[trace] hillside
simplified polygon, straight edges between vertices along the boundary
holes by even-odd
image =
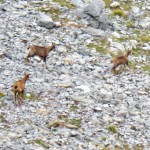
[[[0,0],[0,102],[0,150],[89,150],[150,150],[150,58],[150,1],[134,0],[123,0],[115,2],[112,0],[61,0]],[[30,63],[26,64],[25,59],[29,51],[31,45],[49,46],[52,42],[56,43],[56,49],[50,52],[47,58],[47,69],[44,64],[38,57],[30,58]],[[11,86],[15,81],[22,78],[25,72],[30,74],[26,86],[24,95],[25,99],[21,106],[15,106],[13,98],[13,94]],[[131,49],[132,53],[129,57],[129,67],[122,68],[118,66],[116,75],[113,75],[111,71],[112,65],[111,61],[112,57],[124,55],[126,51]]]

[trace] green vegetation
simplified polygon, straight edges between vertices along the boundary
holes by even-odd
[[[0,99],[5,96],[5,94],[1,92],[0,93]]]
[[[0,3],[3,3],[4,1],[5,0],[0,0]]]
[[[68,122],[69,123],[78,127],[82,124],[81,123],[82,119],[80,118],[76,118],[74,119],[69,119]]]
[[[107,47],[109,46],[109,41],[105,38],[104,38],[100,40],[100,43],[98,43],[97,39],[95,39],[96,43],[95,45],[95,43],[91,43],[86,46],[90,49],[91,49],[95,48],[97,52],[99,52],[103,54],[111,53],[110,50],[109,51]]]
[[[118,132],[117,131],[116,126],[112,125],[107,128],[109,132],[114,133]]]
[[[35,142],[36,143],[40,145],[44,148],[47,149],[49,148],[48,144],[47,144],[42,140],[40,139],[36,139]]]
[[[146,43],[150,42],[150,36],[145,34],[141,36],[140,39],[141,41]]]
[[[110,7],[110,4],[114,1],[112,0],[104,0],[106,7]]]
[[[24,99],[28,99],[34,101],[39,99],[40,98],[33,93],[31,92],[29,93],[24,93]]]
[[[8,122],[2,114],[0,114],[0,122],[5,123],[7,123]]]
[[[66,122],[64,123],[68,123],[76,126],[79,127],[81,123],[82,119],[81,118],[77,118],[69,119],[67,115],[63,114],[59,114],[61,115],[58,115],[58,119],[59,118],[64,121]]]
[[[106,139],[106,137],[102,137],[102,140],[105,141]]]
[[[70,108],[71,111],[75,111],[79,108],[75,105],[71,105]]]
[[[150,65],[146,65],[142,67],[144,71],[147,71],[150,75]]]
[[[128,3],[126,2],[120,2],[120,7],[124,8],[123,9],[123,10],[128,11],[131,9],[131,2],[128,1]],[[110,8],[110,4],[113,3],[113,0],[104,0],[106,7],[107,8],[109,8],[113,10],[120,8],[118,7],[114,8]]]
[[[116,16],[124,17],[125,19],[126,15],[123,10],[122,10],[118,8],[119,9],[114,9],[113,11],[113,15],[118,15]]]
[[[138,35],[142,32],[141,31],[136,29],[134,32]]]
[[[127,27],[129,28],[133,28],[134,26],[134,22],[131,20],[127,22]]]
[[[66,7],[65,6],[69,8],[67,9],[71,9],[75,8],[75,5],[71,3],[67,0],[60,0],[62,1],[58,0],[53,0],[53,2],[58,2],[62,7]]]
[[[51,15],[53,19],[54,20],[58,20],[59,18],[59,16],[61,13],[59,10],[51,6],[47,7],[49,8],[45,8],[43,7],[39,9],[40,11],[51,14]]]
[[[115,146],[113,149],[114,150],[131,150],[131,149],[129,146],[128,144],[124,144],[123,147]],[[144,150],[144,146],[142,145],[135,145],[132,149],[133,150]],[[112,150],[112,148],[108,147],[110,146],[106,146],[101,149],[103,150]]]

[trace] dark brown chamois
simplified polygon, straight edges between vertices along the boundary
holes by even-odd
[[[111,68],[112,73],[116,74],[115,69],[120,65],[124,65],[124,68],[126,64],[129,68],[128,60],[128,56],[132,53],[131,52],[129,49],[124,56],[116,57],[111,60],[111,61],[113,64],[112,70]]]
[[[53,44],[47,47],[45,47],[34,45],[30,47],[30,50],[26,58],[26,62],[29,62],[29,58],[28,60],[29,57],[39,56],[41,59],[42,60],[45,62],[45,66],[46,64],[46,59],[50,51],[53,51],[51,50],[55,49],[56,45],[55,43],[51,43]]]
[[[25,83],[29,78],[29,74],[27,74],[25,73],[23,78],[22,79],[15,82],[14,83],[12,86],[12,90],[14,94],[14,99],[16,106],[17,104],[17,99],[18,101],[19,106],[22,102],[23,104],[24,96]]]

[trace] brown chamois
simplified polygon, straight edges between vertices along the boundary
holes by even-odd
[[[126,64],[129,68],[128,60],[128,56],[132,53],[131,52],[129,49],[124,56],[116,57],[111,60],[112,64],[113,62],[113,66],[111,70],[115,75],[115,69],[120,65],[124,65],[124,68]]]
[[[29,57],[39,56],[41,59],[42,60],[45,62],[45,66],[46,64],[46,59],[50,51],[53,51],[51,50],[55,49],[56,44],[55,43],[51,43],[53,44],[47,47],[45,47],[34,45],[30,47],[30,50],[26,58],[26,62],[29,62],[29,58],[28,60]]]
[[[29,74],[27,74],[25,73],[23,78],[22,79],[15,82],[14,83],[12,86],[12,90],[14,94],[14,100],[16,105],[17,105],[16,101],[18,100],[18,102],[19,106],[22,102],[23,104],[24,96],[25,83],[29,78]]]

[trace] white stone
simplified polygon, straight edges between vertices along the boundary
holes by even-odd
[[[77,86],[77,89],[79,89],[83,90],[84,93],[87,93],[91,91],[91,90],[88,86],[84,85],[79,85],[81,86]]]
[[[139,13],[140,9],[138,8],[140,7],[132,6],[131,9],[133,13]]]
[[[119,33],[115,32],[113,32],[112,35],[117,38],[120,38],[121,37]]]
[[[114,2],[110,4],[110,7],[115,8],[115,7],[119,7],[120,5],[120,3],[118,2]]]
[[[125,51],[125,47],[121,44],[117,42],[113,42],[112,41],[111,46],[123,51]]]

